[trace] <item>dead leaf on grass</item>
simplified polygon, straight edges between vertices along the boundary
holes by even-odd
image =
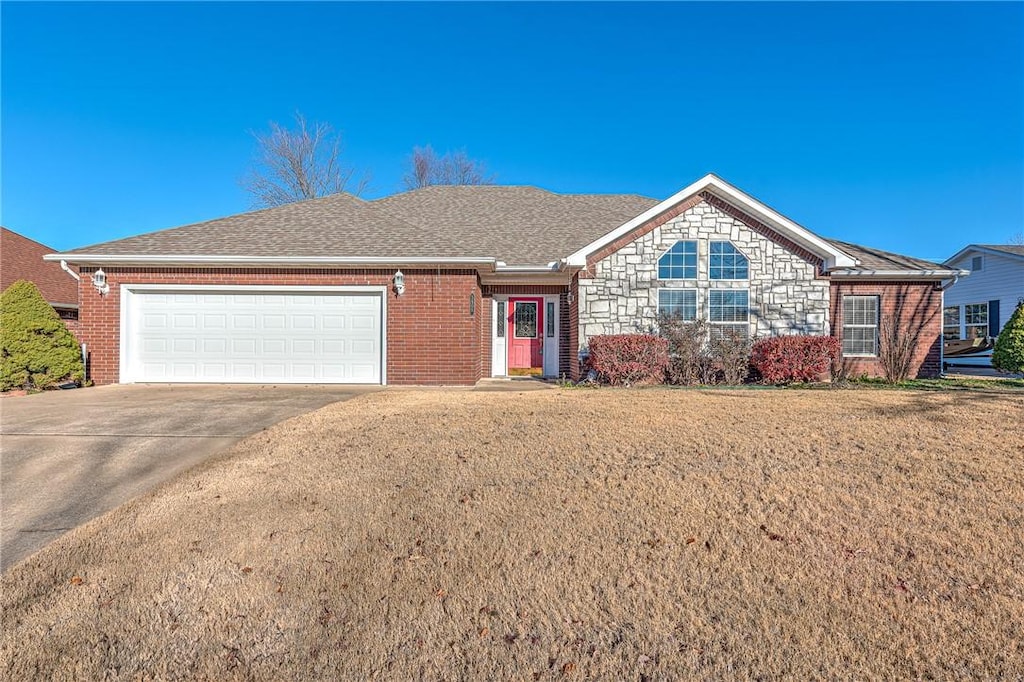
[[[247,574],[252,573],[253,570],[251,566],[246,566],[241,569],[241,573]]]
[[[75,575],[77,576],[73,576],[70,580],[71,585],[81,585],[84,583],[84,579],[79,576]]]

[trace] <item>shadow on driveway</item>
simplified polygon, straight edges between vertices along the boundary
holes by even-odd
[[[343,386],[152,385],[136,384],[51,392],[2,400],[0,407],[0,435],[3,439],[0,460],[0,506],[3,512],[0,533],[0,570],[4,570],[64,533],[204,461],[247,436],[286,419],[376,390],[381,387]]]

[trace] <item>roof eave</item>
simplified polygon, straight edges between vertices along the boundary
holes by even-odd
[[[345,267],[368,266],[431,266],[436,265],[474,267],[493,269],[498,261],[492,257],[379,257],[357,256],[304,256],[300,257],[211,255],[94,254],[69,252],[45,255],[43,260],[52,261],[65,260],[79,265],[168,266],[210,267],[215,266],[233,266],[323,267],[338,266]]]
[[[564,261],[570,266],[585,267],[587,256],[619,238],[679,203],[703,191],[708,191],[721,199],[741,208],[823,259],[827,269],[853,266],[858,263],[855,259],[817,235],[787,218],[713,174],[708,174],[675,194],[567,257]]]
[[[969,275],[968,271],[956,269],[912,270],[863,270],[837,269],[829,272],[829,276],[834,279],[883,279],[890,280],[899,279],[916,280],[923,279],[940,280]]]
[[[942,264],[949,265],[960,259],[970,252],[976,252],[1004,257],[1006,258],[1024,260],[1024,255],[998,249],[994,249],[979,245],[974,244],[970,244],[952,256]]]

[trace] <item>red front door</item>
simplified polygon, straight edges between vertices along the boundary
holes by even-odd
[[[509,374],[543,374],[543,317],[544,307],[542,298],[510,298],[508,306],[508,368]]]

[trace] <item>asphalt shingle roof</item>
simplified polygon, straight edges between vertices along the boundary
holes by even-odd
[[[658,203],[655,199],[634,195],[560,194],[529,186],[434,186],[387,197],[371,202],[386,212],[427,229],[433,229],[467,250],[475,249],[512,265],[543,265],[567,256]]]
[[[135,236],[76,249],[75,253],[117,255],[205,255],[310,257],[314,256],[391,257],[412,256],[433,257],[482,254],[456,254],[459,248],[436,232],[428,231],[379,210],[370,203],[348,194],[339,193],[329,196]]]
[[[636,195],[557,194],[533,187],[505,186],[432,186],[368,202],[348,194],[340,194],[222,218],[75,249],[74,253],[113,255],[196,255],[317,257],[472,257],[493,258],[515,265],[544,265],[571,253],[659,202]]]
[[[78,305],[78,284],[69,274],[63,271],[58,263],[44,261],[42,256],[54,252],[51,248],[4,227],[0,227],[0,290],[6,289],[13,282],[24,279],[33,282],[37,287],[45,300],[51,304]]]
[[[883,271],[932,271],[945,269],[936,263],[842,241],[831,239],[827,239],[831,244],[859,261],[858,265],[845,269],[868,271],[878,270]]]
[[[992,250],[1001,251],[1011,254],[1024,256],[1024,245],[989,245],[979,244],[978,246]]]
[[[631,194],[560,194],[530,186],[432,186],[369,201],[344,193],[135,236],[76,249],[75,254],[139,256],[183,256],[401,258],[493,258],[509,265],[543,266],[567,256],[659,203],[657,199]],[[835,240],[827,241],[862,262],[854,269],[869,270],[936,270],[935,263]]]

